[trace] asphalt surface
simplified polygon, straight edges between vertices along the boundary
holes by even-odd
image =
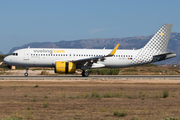
[[[23,80],[21,79],[26,80],[24,79],[32,80],[30,79],[35,80],[49,80],[54,79],[52,80],[65,79],[72,79],[76,80],[87,79],[179,79],[180,81],[180,75],[91,75],[88,77],[83,77],[79,75],[60,75],[58,76],[27,76],[29,77],[21,76],[0,76],[0,80],[12,79],[13,80]]]

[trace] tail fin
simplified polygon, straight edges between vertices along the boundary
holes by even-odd
[[[144,47],[143,46],[144,51],[149,52],[151,51],[150,55],[151,54],[155,54],[153,55],[157,54],[160,54],[166,52],[167,47],[169,39],[171,33],[172,25],[174,24],[164,24],[158,31]]]
[[[144,47],[140,49],[136,56],[135,57],[130,64],[131,65],[139,65],[153,62],[153,56],[162,54],[166,52],[167,47],[171,31],[172,27],[172,24],[164,24],[158,31]]]

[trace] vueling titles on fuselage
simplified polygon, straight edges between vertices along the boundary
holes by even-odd
[[[55,49],[49,50],[45,49],[39,50],[35,49],[37,50],[33,50],[35,54],[36,53],[51,53],[49,54],[56,53],[65,53],[65,51],[63,50],[53,50]]]

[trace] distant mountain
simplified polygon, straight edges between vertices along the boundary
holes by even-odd
[[[107,49],[111,49],[115,47],[119,42],[120,44],[119,49],[136,49],[141,48],[141,47],[143,43],[143,47],[151,37],[151,36],[146,37],[140,36],[136,36],[138,37],[124,38],[108,38],[102,39],[104,38],[87,39],[78,40],[70,41],[62,41],[51,43],[53,42],[45,42],[39,43],[41,42],[35,42],[23,45],[23,46],[18,47],[14,47],[14,48],[10,50],[10,53],[18,49],[27,48],[30,46],[32,48],[79,48],[96,49],[101,49],[105,47]]]
[[[12,48],[9,53],[10,53],[18,49],[31,47],[32,48],[78,48],[97,49],[103,49],[104,47],[107,49],[111,49],[115,47],[119,42],[120,44],[119,49],[137,49],[141,48],[150,40],[153,35],[149,36],[141,36],[122,38],[101,38],[89,39],[85,39],[69,41],[50,42],[45,42],[39,43],[41,42],[35,42],[23,45],[24,46],[16,47]],[[177,57],[164,61],[158,63],[160,64],[165,64],[163,63],[170,64],[180,63],[179,58],[180,60],[180,33],[178,33],[172,32],[170,38],[169,43],[167,49],[168,52],[175,52],[177,55]]]
[[[4,55],[3,54],[0,50],[0,55]]]

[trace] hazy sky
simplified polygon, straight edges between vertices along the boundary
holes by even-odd
[[[145,36],[154,34],[164,23],[173,23],[173,27],[172,32],[180,32],[180,0],[152,0],[148,1],[142,0],[0,0],[0,51],[4,53],[8,53],[11,48],[19,46],[32,42],[56,42],[62,40],[75,40],[79,39],[100,38],[118,38],[140,36],[138,35]]]

